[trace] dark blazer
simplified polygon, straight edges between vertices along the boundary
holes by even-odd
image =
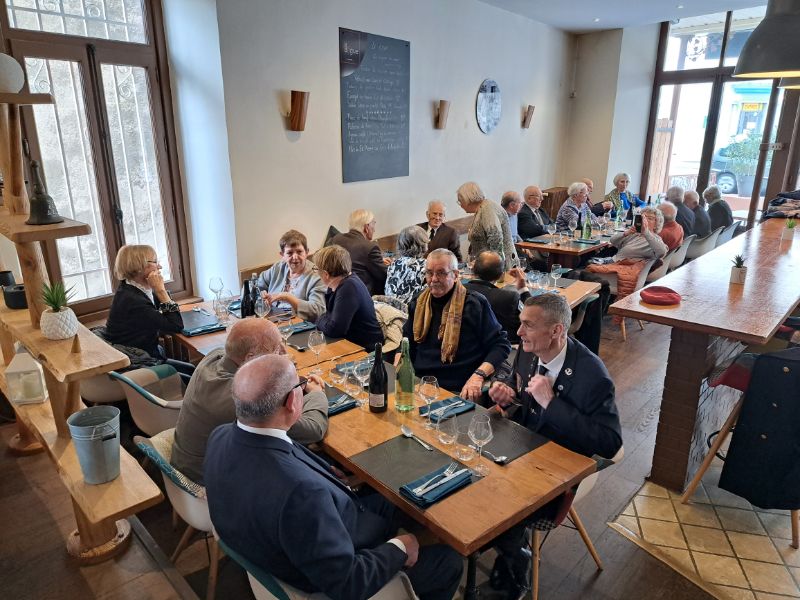
[[[800,414],[797,391],[800,386],[800,348],[791,348],[778,352],[759,355],[754,365],[752,377],[743,401],[742,409],[734,430],[719,482],[719,487],[744,498],[759,508],[792,510],[800,507]]]
[[[499,288],[491,282],[480,280],[471,280],[466,285],[467,289],[482,294],[488,301],[498,321],[507,334],[510,343],[519,343],[519,338],[517,334],[520,324],[520,302],[531,296],[527,290],[520,293],[514,289]]]
[[[726,227],[732,224],[733,220],[731,208],[725,200],[723,199],[708,205],[708,213],[711,230],[712,231],[720,227]]]
[[[592,202],[589,198],[588,202],[590,206],[590,210],[593,214],[597,216],[601,216],[605,214],[605,210],[603,206],[603,201],[597,202]]]
[[[326,312],[319,317],[316,323],[317,328],[330,338],[345,338],[354,343],[360,345],[370,351],[374,350],[375,344],[384,342],[384,337],[377,319],[373,301],[363,282],[352,274],[343,279],[335,291],[327,290],[325,294]]]
[[[162,358],[158,346],[159,333],[179,333],[183,327],[182,317],[176,306],[173,311],[161,313],[157,307],[156,300],[151,301],[147,295],[136,287],[121,281],[113,299],[106,325],[106,339],[111,343],[139,348],[156,358]]]
[[[541,218],[543,225],[540,225],[534,214],[533,209],[526,203],[524,203],[518,215],[518,234],[524,240],[529,240],[547,233],[546,226],[552,222],[548,214],[540,208],[535,211]]]
[[[599,358],[578,341],[568,337],[566,357],[562,369],[554,383],[555,397],[544,411],[531,395],[523,391],[519,396],[523,406],[517,407],[512,416],[513,420],[571,450],[587,456],[597,454],[606,458],[612,458],[622,445],[621,427],[615,401],[614,385],[605,366]],[[538,370],[538,357],[525,351],[520,347],[515,358],[510,375],[500,379],[516,390],[519,384],[524,388],[529,380]]]
[[[677,210],[675,221],[684,229],[684,238],[694,234],[695,213],[682,202],[675,204]]]
[[[434,249],[443,248],[450,250],[456,255],[458,261],[462,263],[461,246],[458,232],[453,228],[443,223],[437,230],[433,238],[428,242],[428,253]],[[428,232],[430,223],[426,222],[417,225]]]
[[[350,253],[352,264],[352,270],[365,284],[371,295],[384,293],[387,271],[387,267],[384,263],[382,253],[377,243],[366,239],[362,233],[356,230],[351,230],[346,233],[340,233],[331,240],[331,244],[337,244],[345,248]]]
[[[208,502],[212,521],[221,538],[235,551],[281,580],[304,591],[321,591],[334,600],[357,600],[371,597],[402,568],[406,559],[405,553],[387,541],[394,533],[389,521],[368,510],[351,491],[332,474],[329,465],[298,445],[290,445],[278,438],[250,433],[231,423],[219,427],[210,435],[204,468]]]
[[[699,205],[693,210],[694,218],[694,224],[692,232],[699,237],[703,237],[707,235],[712,231],[708,214],[705,208]]]

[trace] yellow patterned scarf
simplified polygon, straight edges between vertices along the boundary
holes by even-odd
[[[444,307],[438,333],[437,339],[441,341],[441,363],[452,363],[455,358],[458,347],[463,312],[466,295],[466,288],[457,280],[454,287],[452,296]],[[414,317],[413,328],[414,341],[419,344],[426,338],[431,324],[433,313],[430,289],[426,287],[418,298]]]

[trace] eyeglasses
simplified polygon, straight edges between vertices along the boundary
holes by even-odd
[[[158,259],[155,260],[147,260],[146,262],[149,264],[160,264]]]
[[[298,383],[291,387],[288,391],[285,397],[283,405],[285,407],[289,397],[296,388],[300,388],[305,392],[305,387],[308,382],[307,378],[300,376]]]
[[[455,271],[449,270],[440,270],[434,271],[425,269],[424,274],[426,278],[446,278],[450,274]]]

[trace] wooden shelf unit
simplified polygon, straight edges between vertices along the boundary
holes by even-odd
[[[24,222],[30,217],[26,214],[19,214],[11,215],[7,209],[0,207],[0,233],[13,242],[17,243],[34,242],[74,237],[91,233],[91,227],[84,223],[65,218],[63,222],[49,225],[29,225]]]

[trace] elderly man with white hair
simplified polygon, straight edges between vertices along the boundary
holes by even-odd
[[[672,186],[667,190],[666,199],[676,207],[676,215],[675,220],[679,226],[683,229],[684,237],[691,235],[694,227],[694,214],[691,209],[684,205],[684,199],[685,195],[683,187],[677,186]]]
[[[726,227],[732,224],[733,220],[731,208],[728,204],[722,197],[720,187],[713,185],[704,190],[703,197],[708,202],[708,214],[712,231],[720,227]]]
[[[574,182],[568,188],[567,192],[569,197],[562,205],[556,217],[556,225],[559,230],[566,230],[570,221],[575,221],[579,230],[587,219],[591,221],[591,223],[599,225],[596,215],[592,214],[588,202],[588,188],[586,184],[582,182]]]
[[[683,243],[684,235],[684,230],[676,221],[677,209],[675,205],[670,202],[665,202],[657,206],[663,216],[664,225],[658,234],[666,245],[669,251],[678,247]],[[679,189],[682,195],[683,191],[680,187]]]
[[[507,213],[501,206],[487,199],[478,184],[474,182],[467,182],[459,187],[457,191],[457,201],[465,212],[475,215],[468,233],[469,247],[469,254],[472,259],[476,258],[482,251],[495,251],[504,259],[504,269],[508,270],[513,267],[516,255]]]
[[[694,224],[691,233],[701,237],[708,235],[711,231],[710,222],[708,215],[704,206],[700,202],[700,196],[695,190],[688,190],[684,196],[684,204],[688,209],[692,211],[694,218]]]
[[[358,209],[351,213],[349,219],[349,231],[345,233],[340,233],[331,240],[329,245],[339,245],[346,249],[350,254],[352,265],[352,271],[363,281],[371,295],[383,294],[387,275],[387,267],[378,244],[372,241],[376,226],[376,220],[373,213],[365,209]]]
[[[446,248],[453,252],[460,263],[462,259],[460,249],[460,241],[458,232],[453,228],[446,224],[446,207],[444,203],[438,200],[433,200],[429,202],[426,214],[427,221],[418,224],[426,233],[428,237],[428,246],[427,253],[439,248]]]

